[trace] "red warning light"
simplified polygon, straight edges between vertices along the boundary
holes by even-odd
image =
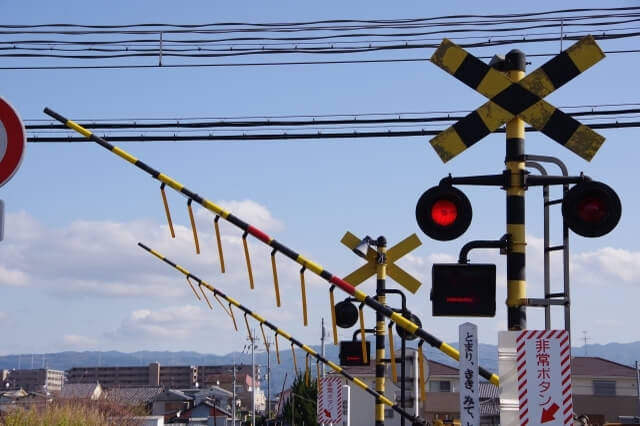
[[[432,207],[431,214],[433,221],[437,224],[441,226],[448,226],[452,224],[456,220],[457,216],[457,208],[455,204],[451,201],[446,199],[442,199],[435,202]]]
[[[601,221],[605,216],[607,214],[605,205],[601,199],[593,198],[588,198],[579,202],[578,210],[578,214],[581,220],[585,222],[595,223]]]
[[[415,212],[418,225],[423,232],[430,237],[437,240],[444,241],[455,239],[464,233],[471,223],[472,215],[472,210],[470,202],[463,192],[454,187],[446,185],[441,185],[430,188],[422,194],[417,203]]]
[[[565,222],[572,231],[584,237],[600,237],[610,232],[615,228],[621,217],[621,203],[619,197],[612,188],[602,182],[592,181],[586,181],[577,184],[566,193],[562,202],[562,212]]]

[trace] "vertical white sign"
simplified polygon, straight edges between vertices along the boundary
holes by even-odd
[[[350,385],[343,385],[342,390],[343,388],[343,415],[342,426],[351,426],[350,419]]]
[[[523,330],[516,339],[518,384],[520,405],[520,425],[564,426],[573,424],[573,414],[571,382],[571,359],[569,339],[568,333],[564,330]]]
[[[459,372],[460,418],[462,426],[480,426],[480,413],[478,383],[479,376],[478,371],[478,346],[477,325],[470,323],[465,323],[459,326],[459,341],[460,355]]]
[[[342,377],[324,377],[320,379],[320,389],[317,402],[317,419],[318,423],[338,423],[342,422],[343,415],[342,381]]]

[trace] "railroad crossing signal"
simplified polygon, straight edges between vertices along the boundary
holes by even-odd
[[[416,206],[416,220],[421,230],[427,235],[434,239],[442,241],[452,240],[463,234],[470,225],[472,218],[472,209],[470,201],[462,191],[450,185],[438,185],[427,190],[420,198]]]
[[[408,290],[415,293],[422,284],[418,280],[398,266],[393,263],[422,244],[416,234],[413,234],[386,251],[386,274]],[[345,277],[344,280],[354,286],[358,285],[375,274],[376,274],[376,262],[377,252],[368,246],[366,254],[367,263]],[[353,251],[358,246],[362,240],[347,231],[341,240],[341,242]]]
[[[431,61],[470,87],[487,97],[490,100],[429,141],[442,160],[446,162],[494,131],[516,116],[586,160],[590,161],[604,141],[604,137],[542,99],[605,57],[592,36],[587,36],[519,81],[515,82],[501,72],[483,62],[445,38],[433,55]]]
[[[621,201],[613,189],[604,183],[596,181],[587,181],[575,185],[567,192],[562,201],[562,213],[567,226],[575,233],[584,237],[599,237],[605,235],[615,228],[621,216]]]

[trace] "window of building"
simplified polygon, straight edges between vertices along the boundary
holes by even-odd
[[[437,381],[431,381],[429,385],[429,391],[432,392],[451,392],[451,382],[449,381],[439,381],[435,380]]]
[[[612,380],[593,380],[593,391],[594,395],[605,396],[616,396],[616,382]]]

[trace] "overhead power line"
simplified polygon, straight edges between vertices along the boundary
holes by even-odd
[[[569,9],[532,13],[493,15],[459,15],[423,18],[384,20],[351,20],[347,19],[303,22],[263,23],[226,22],[198,25],[154,24],[106,25],[89,26],[74,24],[0,25],[0,57],[12,61],[21,60],[20,64],[7,64],[0,69],[70,69],[117,68],[233,66],[296,65],[416,61],[424,58],[397,57],[392,59],[382,56],[386,51],[409,52],[436,47],[442,37],[452,38],[463,47],[484,47],[528,43],[557,42],[561,40],[573,40],[591,32],[599,41],[640,37],[640,7],[625,8]],[[274,57],[279,59],[260,62],[220,63],[220,58],[256,56]],[[348,59],[290,61],[284,58],[292,55],[310,57],[314,55],[330,56],[347,55]],[[131,63],[132,59],[157,58],[157,64]],[[76,65],[77,61],[99,61],[100,65]],[[23,62],[35,60],[41,63],[33,64]],[[203,63],[191,62],[199,59],[207,61]],[[368,55],[364,60],[356,55]],[[105,64],[106,59],[113,63]]]

